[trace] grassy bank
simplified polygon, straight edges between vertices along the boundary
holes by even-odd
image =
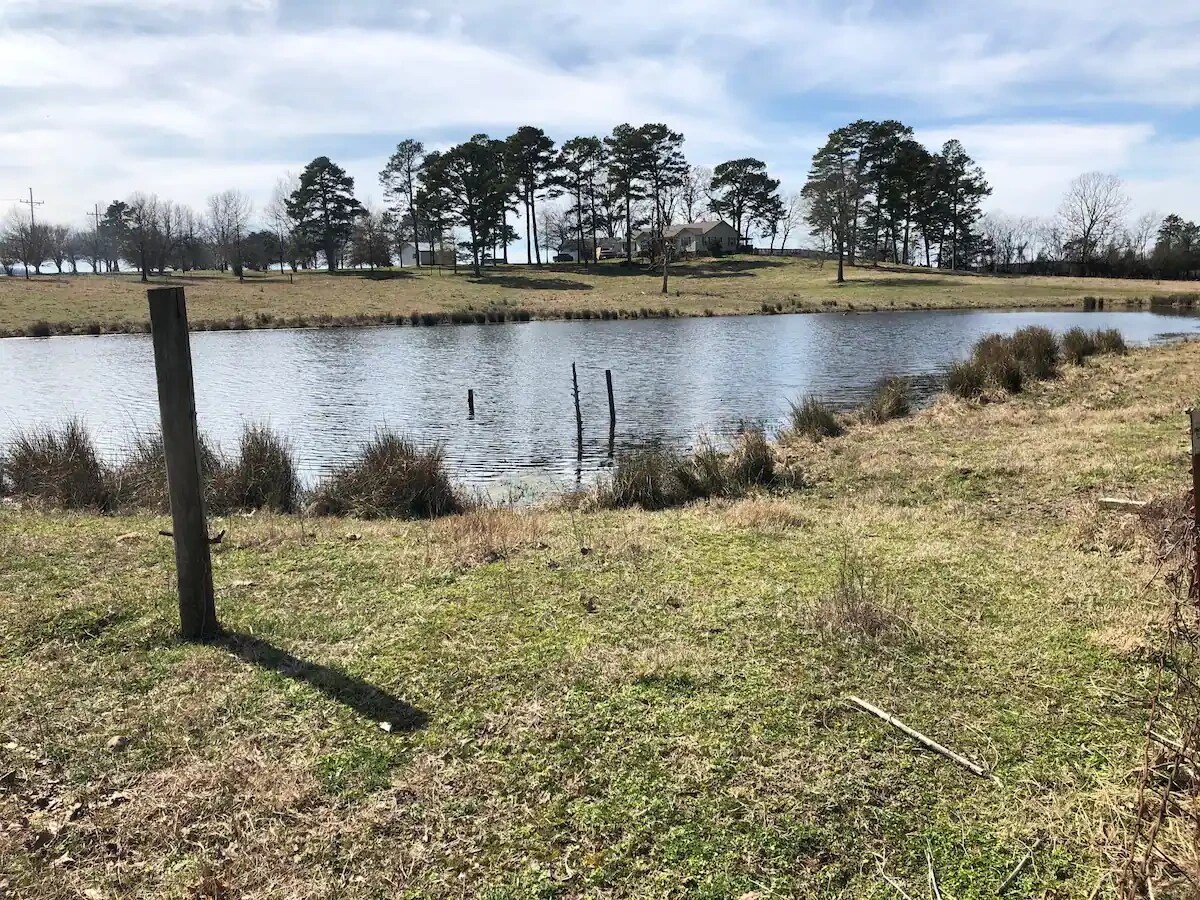
[[[175,640],[170,543],[157,535],[164,518],[42,514],[0,505],[0,884],[19,897],[372,896],[892,897],[879,869],[924,897],[927,849],[947,895],[988,898],[1028,850],[1037,847],[1009,895],[1089,898],[1123,833],[1120,812],[1132,791],[1150,664],[1146,634],[1163,602],[1150,557],[1157,520],[1097,510],[1098,496],[1179,497],[1188,481],[1182,408],[1200,377],[1200,344],[1096,358],[1003,403],[945,401],[912,417],[784,447],[804,467],[810,487],[665,511],[481,510],[424,523],[230,516],[214,557],[219,611],[232,637],[214,646],[182,646]],[[980,780],[845,704],[847,693],[863,697],[996,772],[1002,784]]]
[[[1121,302],[1187,293],[1188,283],[1040,277],[995,277],[887,267],[849,268],[847,284],[836,285],[834,265],[789,258],[733,257],[682,262],[673,269],[669,296],[660,295],[661,275],[644,267],[627,269],[617,262],[606,262],[588,272],[578,266],[498,267],[478,279],[466,273],[395,270],[384,272],[298,273],[291,284],[286,276],[256,274],[241,283],[231,276],[205,272],[153,280],[187,287],[192,325],[204,329],[385,324],[421,325],[576,317],[595,318],[775,313],[808,311],[975,307],[1079,306],[1089,297]],[[0,336],[139,331],[147,327],[145,288],[136,275],[0,278]]]

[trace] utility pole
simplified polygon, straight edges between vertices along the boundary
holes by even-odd
[[[94,204],[94,211],[86,214],[94,219],[94,246],[93,250],[94,254],[93,259],[94,274],[99,274],[99,265],[100,247],[99,228],[100,214],[98,204]]]
[[[21,203],[28,204],[30,208],[30,226],[29,245],[31,249],[35,241],[36,226],[34,212],[34,207],[44,205],[44,201],[34,201],[33,189],[29,187],[29,201],[23,200],[18,201]],[[25,278],[29,281],[29,261],[25,260]],[[41,261],[37,261],[39,266]]]

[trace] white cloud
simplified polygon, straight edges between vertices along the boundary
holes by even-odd
[[[883,2],[728,0],[610,0],[599,14],[530,0],[459,0],[453,16],[438,6],[366,0],[327,4],[302,0],[0,0],[0,82],[7,100],[0,108],[0,197],[17,196],[32,184],[52,217],[80,222],[91,205],[141,188],[199,206],[210,192],[236,186],[264,201],[277,176],[327,152],[353,172],[363,197],[379,194],[375,175],[397,139],[414,135],[435,146],[482,130],[501,135],[520,123],[540,124],[556,137],[605,132],[618,122],[665,121],[686,134],[689,158],[710,165],[730,156],[759,155],[794,190],[826,129],[859,116],[903,118],[932,144],[955,135],[984,166],[995,190],[990,206],[1016,213],[1050,212],[1068,179],[1089,168],[1117,171],[1152,204],[1200,217],[1200,200],[1184,160],[1197,147],[1167,127],[1200,105],[1200,4],[1172,0],[1136,5],[1110,0],[996,0],[985,18],[969,5],[939,0],[902,12]]]

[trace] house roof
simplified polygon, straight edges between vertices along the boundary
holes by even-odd
[[[624,241],[619,238],[611,238],[599,236],[596,239],[596,246],[603,248],[618,248],[624,246]],[[576,250],[579,243],[577,239],[572,239],[561,243],[557,249],[560,251]],[[583,243],[585,247],[590,247],[592,244],[591,238],[585,238]]]
[[[677,224],[666,227],[663,231],[664,237],[673,238],[685,232],[693,233],[702,236],[708,233],[721,224],[733,228],[722,220],[708,220]],[[654,237],[653,232],[649,230],[640,231],[637,237]]]

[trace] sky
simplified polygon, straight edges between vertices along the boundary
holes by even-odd
[[[201,208],[208,195],[231,187],[246,191],[261,208],[279,178],[326,154],[354,175],[360,200],[383,201],[377,175],[398,140],[414,137],[438,149],[480,132],[503,137],[522,124],[537,124],[558,141],[580,134],[606,134],[617,123],[665,122],[685,135],[689,162],[710,166],[729,158],[758,156],[789,191],[800,188],[812,154],[830,129],[859,118],[900,118],[930,147],[955,136],[983,167],[994,191],[984,209],[1015,215],[1051,215],[1071,177],[1096,169],[1123,177],[1135,211],[1200,216],[1200,2],[1185,0],[993,0],[985,6],[953,0],[687,0],[611,0],[585,5],[520,0],[457,0],[453,3],[377,0],[0,0],[0,214],[32,187],[46,219],[86,227],[91,208],[140,190]]]

